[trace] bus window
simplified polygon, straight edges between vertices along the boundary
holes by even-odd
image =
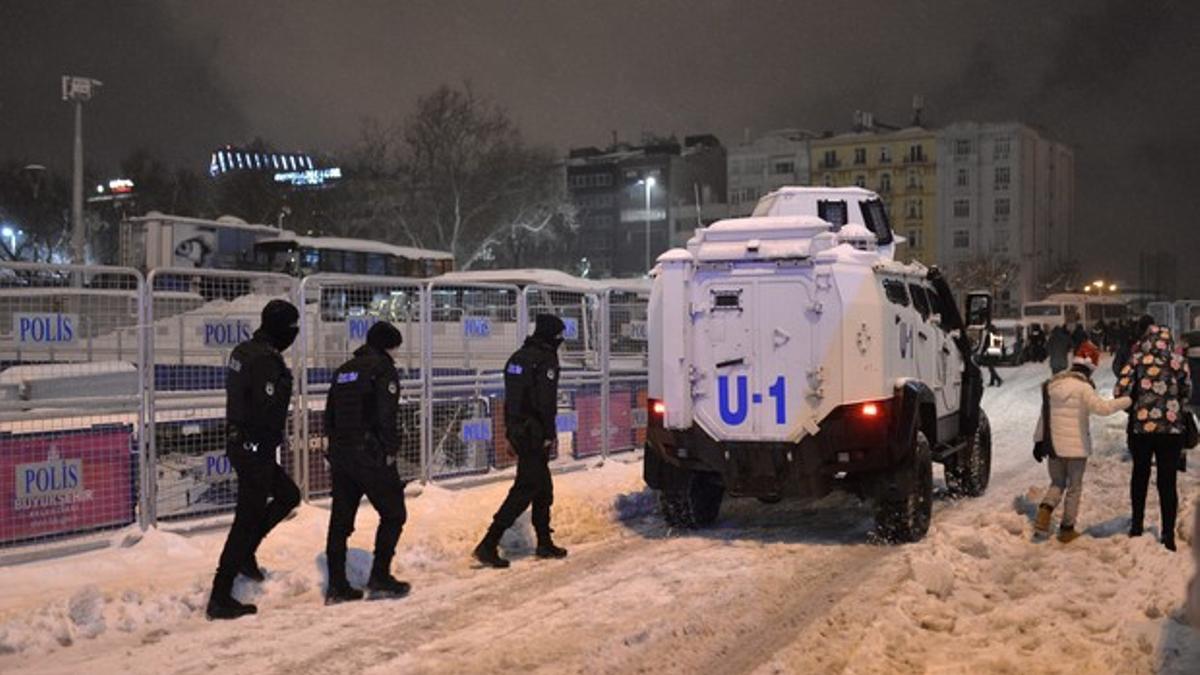
[[[1094,325],[1098,322],[1103,319],[1104,311],[1104,305],[1097,303],[1088,303],[1086,306],[1086,322],[1088,326]]]
[[[1082,319],[1080,306],[1071,304],[1065,304],[1064,306],[1066,323],[1072,326],[1081,322]]]
[[[1104,306],[1104,316],[1106,320],[1119,320],[1124,319],[1127,315],[1128,311],[1126,306],[1121,304],[1110,304]]]
[[[343,252],[343,269],[346,274],[362,274],[365,269],[365,256],[362,252],[349,251]]]
[[[1062,306],[1057,304],[1030,304],[1024,306],[1024,317],[1061,317],[1063,313]]]
[[[387,259],[381,254],[375,253],[367,254],[366,263],[366,273],[369,275],[382,276],[388,274],[387,265]]]
[[[301,274],[310,274],[318,270],[320,259],[320,254],[316,249],[310,248],[304,248],[299,250],[299,266]]]
[[[342,251],[326,249],[320,252],[319,261],[319,267],[320,271],[325,272],[341,273],[343,270],[343,255]]]

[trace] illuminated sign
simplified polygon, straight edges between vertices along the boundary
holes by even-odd
[[[278,183],[287,183],[296,186],[312,186],[321,185],[330,180],[339,179],[343,176],[340,168],[336,168],[313,170],[288,172],[274,173],[274,180]]]

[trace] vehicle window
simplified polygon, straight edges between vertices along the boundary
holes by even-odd
[[[324,250],[320,252],[319,261],[319,269],[323,272],[328,272],[341,273],[343,270],[343,252],[334,250]]]
[[[364,254],[359,252],[348,251],[344,253],[344,272],[351,274],[361,274],[365,267]]]
[[[939,294],[933,289],[929,287],[925,287],[925,289],[928,300],[931,315],[938,315],[943,319],[943,324],[946,317],[944,308]]]
[[[913,304],[924,320],[928,320],[930,313],[930,308],[924,288],[915,284],[909,284],[909,289]]]
[[[367,255],[366,273],[370,275],[386,275],[387,271],[386,258],[381,254],[373,253]]]
[[[908,295],[904,283],[897,280],[891,279],[886,279],[882,281],[887,299],[894,304],[906,307],[910,306],[909,305]]]
[[[1024,316],[1029,317],[1036,317],[1059,316],[1063,315],[1061,305],[1051,304],[1040,304],[1038,305],[1026,305],[1024,309]]]
[[[843,200],[818,200],[818,217],[832,224],[834,232],[838,230],[848,222],[848,214],[846,202]]]
[[[877,236],[879,246],[883,246],[893,243],[894,239],[887,216],[886,209],[879,199],[865,201],[860,203],[865,221],[864,225]]]

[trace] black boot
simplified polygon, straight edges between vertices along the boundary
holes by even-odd
[[[1178,551],[1177,549],[1173,532],[1162,535],[1161,542],[1166,549],[1172,552]]]
[[[218,572],[214,579],[212,592],[206,610],[207,619],[214,620],[236,619],[246,615],[256,614],[258,608],[252,604],[238,602],[232,595],[233,576]]]
[[[567,550],[555,545],[550,535],[546,534],[538,537],[538,543],[535,551],[535,555],[540,558],[558,559],[565,558],[568,554]]]
[[[479,562],[485,566],[500,569],[507,568],[511,565],[509,561],[500,556],[497,548],[503,532],[497,532],[493,525],[488,531],[483,539],[474,550],[472,555]]]
[[[370,599],[381,599],[400,598],[405,596],[411,591],[411,585],[406,582],[397,580],[389,573],[385,571],[373,570],[367,585],[367,589],[370,593]]]
[[[350,601],[357,601],[363,599],[364,595],[363,591],[352,587],[345,579],[340,580],[331,580],[327,589],[325,596],[325,605],[332,605]]]
[[[255,554],[251,554],[250,558],[243,564],[239,571],[240,574],[253,581],[261,583],[265,580],[265,574],[258,564]]]

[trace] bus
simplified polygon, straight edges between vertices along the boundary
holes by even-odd
[[[1042,300],[1025,303],[1022,307],[1022,317],[1027,325],[1037,323],[1048,329],[1058,325],[1074,326],[1081,323],[1089,329],[1102,320],[1107,323],[1124,320],[1130,316],[1127,304],[1119,298],[1077,293],[1061,293],[1051,295]]]
[[[454,265],[453,255],[446,252],[393,245],[370,240],[332,237],[299,236],[284,231],[277,236],[256,241],[253,246],[253,262],[256,267],[269,271],[301,276],[318,273],[332,273],[413,278],[428,278],[451,272]]]

